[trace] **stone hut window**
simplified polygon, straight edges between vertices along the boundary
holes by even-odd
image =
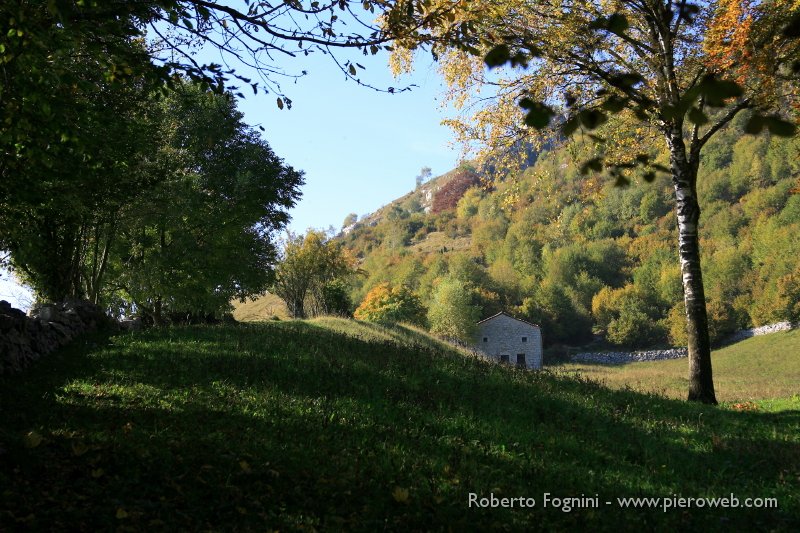
[[[509,361],[509,355],[507,354],[503,354],[505,355],[500,355],[500,358],[501,362],[506,363],[510,362]]]
[[[523,336],[522,338],[522,342],[525,343],[527,342],[527,337]]]
[[[526,363],[525,354],[517,354],[517,366],[520,367],[527,367]]]
[[[484,343],[488,342],[488,337],[483,337],[483,341]]]

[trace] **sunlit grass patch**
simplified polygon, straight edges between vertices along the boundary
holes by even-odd
[[[800,391],[800,329],[751,338],[712,352],[712,362],[717,400],[728,403],[792,397]],[[574,363],[553,366],[562,371],[579,373],[616,389],[628,387],[638,391],[659,393],[672,398],[684,398],[688,390],[688,360],[682,359],[634,363],[623,365],[578,364]]]

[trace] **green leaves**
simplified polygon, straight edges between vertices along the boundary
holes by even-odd
[[[580,169],[580,174],[585,175],[592,171],[597,172],[601,172],[603,168],[603,160],[599,157],[595,157],[583,163]]]
[[[613,114],[621,112],[626,107],[629,102],[628,98],[624,98],[614,95],[610,95],[601,105],[602,109],[609,112]]]
[[[512,67],[520,66],[524,68],[528,66],[530,58],[539,56],[540,54],[537,48],[531,46],[518,50],[512,54],[512,51],[508,44],[499,44],[492,48],[486,55],[484,59],[486,64],[490,69],[502,66],[509,62]],[[474,54],[478,51],[467,44],[460,47]]]
[[[693,123],[699,126],[701,126],[709,122],[708,117],[701,110],[696,107],[692,107],[689,111],[688,115],[688,119]]]
[[[749,119],[744,129],[745,133],[753,135],[761,133],[765,128],[773,135],[780,137],[790,137],[795,135],[797,131],[797,126],[783,119],[776,115],[769,115],[765,116],[756,114]]]
[[[623,35],[624,33],[630,26],[626,16],[620,13],[614,13],[608,16],[600,16],[588,25],[589,29],[606,31],[618,35]]]
[[[508,45],[504,44],[501,44],[496,46],[485,55],[485,63],[489,68],[493,68],[501,66],[510,61],[511,54]]]
[[[744,94],[743,88],[735,82],[728,80],[721,80],[713,75],[706,75],[698,86],[700,95],[704,98],[705,104],[711,107],[724,107],[729,99],[739,97]]]
[[[794,39],[800,37],[800,13],[795,13],[789,20],[782,30],[782,35],[786,37]]]
[[[578,130],[582,126],[589,130],[595,129],[607,121],[608,117],[604,112],[598,109],[584,109],[566,121],[562,126],[562,132],[566,137],[570,136]]]
[[[538,129],[543,129],[549,125],[551,119],[556,113],[548,106],[540,102],[536,102],[528,98],[523,98],[519,104],[522,108],[528,111],[524,120],[526,125]]]

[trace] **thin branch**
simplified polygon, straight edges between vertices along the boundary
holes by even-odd
[[[700,150],[710,139],[714,134],[727,124],[741,111],[752,106],[752,102],[750,98],[746,98],[734,106],[718,121],[712,126],[695,142],[693,142],[690,149],[692,158],[696,155],[698,158]]]

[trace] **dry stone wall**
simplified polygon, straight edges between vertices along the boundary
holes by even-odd
[[[67,344],[80,335],[104,326],[111,326],[115,323],[106,316],[101,308],[87,301],[74,301],[57,304],[42,305],[34,308],[28,317],[23,311],[13,308],[7,301],[0,301],[0,376],[19,372],[40,358]]]
[[[685,347],[662,350],[652,350],[632,352],[590,352],[578,353],[570,357],[571,362],[586,363],[613,364],[622,364],[634,362],[683,358],[688,356],[688,351]],[[751,337],[791,330],[793,325],[788,322],[777,323],[739,331],[724,340],[721,345],[725,346]]]

